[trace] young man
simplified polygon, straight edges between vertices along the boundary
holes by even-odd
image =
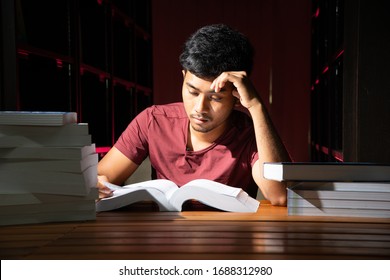
[[[140,113],[130,124],[110,151],[103,157],[98,166],[100,197],[111,196],[112,192],[101,183],[105,181],[121,184],[132,174],[148,155],[157,177],[171,180],[180,186],[196,178],[205,178],[243,189],[254,198],[259,187],[265,197],[274,205],[286,205],[286,186],[282,183],[264,179],[262,174],[263,162],[291,161],[289,156],[274,128],[263,103],[248,77],[252,69],[253,54],[251,45],[245,36],[225,25],[210,25],[200,29],[187,40],[180,60],[183,70],[182,103],[153,106]],[[250,117],[245,113],[234,109],[242,105],[249,113]]]

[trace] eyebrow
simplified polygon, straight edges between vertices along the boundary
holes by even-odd
[[[223,87],[224,88],[221,88],[219,92],[215,92],[215,90],[211,90],[207,91],[207,93],[211,93],[216,94],[222,93],[226,91],[227,90]],[[190,83],[188,82],[186,82],[186,85],[191,88],[198,91],[202,91],[201,90]]]

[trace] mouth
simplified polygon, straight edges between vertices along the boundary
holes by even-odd
[[[203,124],[209,121],[210,119],[207,117],[200,115],[191,115],[192,120],[197,124]]]

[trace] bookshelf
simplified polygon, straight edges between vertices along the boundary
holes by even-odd
[[[390,25],[390,18],[386,13],[390,7],[390,2],[383,0],[378,0],[374,4],[367,0],[317,0],[312,2],[312,59],[311,92],[311,130],[310,134],[311,152],[312,161],[343,161],[389,163],[390,159],[390,92],[390,86],[388,79],[390,72],[388,65],[390,61],[390,37],[387,30]]]
[[[344,0],[313,1],[312,8],[312,55],[311,96],[311,156],[313,161],[343,161],[343,140],[342,136],[343,126],[343,85],[344,37]]]
[[[55,1],[45,0],[34,1],[22,0],[4,0],[1,5],[2,20],[2,30],[9,26],[1,41],[3,58],[7,57],[2,68],[2,91],[0,103],[1,110],[28,110],[73,111],[78,113],[78,122],[88,122],[94,142],[101,152],[108,150],[132,118],[146,107],[152,104],[152,79],[151,2],[147,0],[59,0]],[[12,42],[3,39],[8,35],[14,34]],[[11,68],[12,72],[4,71]]]
[[[345,9],[345,46],[344,69],[344,102],[347,106],[344,110],[344,120],[346,124],[343,135],[345,145],[343,150],[345,161],[369,161],[383,163],[390,163],[390,85],[389,81],[390,73],[389,65],[390,61],[390,37],[387,32],[390,25],[390,18],[387,12],[390,8],[390,2],[385,0],[378,0],[374,2],[367,0],[344,0],[349,9]]]

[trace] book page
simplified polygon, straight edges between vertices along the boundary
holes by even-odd
[[[136,202],[143,201],[151,200],[157,203],[161,211],[176,211],[168,201],[167,196],[168,195],[179,188],[172,182],[167,180],[159,179],[157,180],[153,180],[136,183],[128,185],[122,187],[106,182],[105,185],[114,191],[113,196],[105,198],[100,201],[96,204],[97,208],[97,211],[105,211],[119,208]]]
[[[156,180],[151,180],[132,184],[123,186],[118,188],[126,188],[124,189],[133,188],[143,188],[143,189],[147,188],[151,188],[156,189],[162,192],[167,195],[172,192],[173,192],[178,189],[177,185],[171,181],[163,179],[154,179]]]
[[[194,199],[204,204],[224,211],[235,212],[256,212],[258,208],[259,202],[256,200],[248,196],[248,194],[244,192],[239,188],[234,188],[238,190],[237,196],[234,196],[230,189],[233,187],[228,187],[229,191],[220,193],[221,192],[215,191],[212,186],[208,188],[204,186],[186,184],[173,194],[169,201],[174,207],[177,211],[181,211],[183,203],[186,201]],[[210,184],[207,186],[211,186]]]
[[[223,195],[235,197],[240,193],[241,189],[239,188],[229,186],[221,183],[206,179],[196,179],[182,186],[183,187],[198,187],[213,191],[215,192]]]

